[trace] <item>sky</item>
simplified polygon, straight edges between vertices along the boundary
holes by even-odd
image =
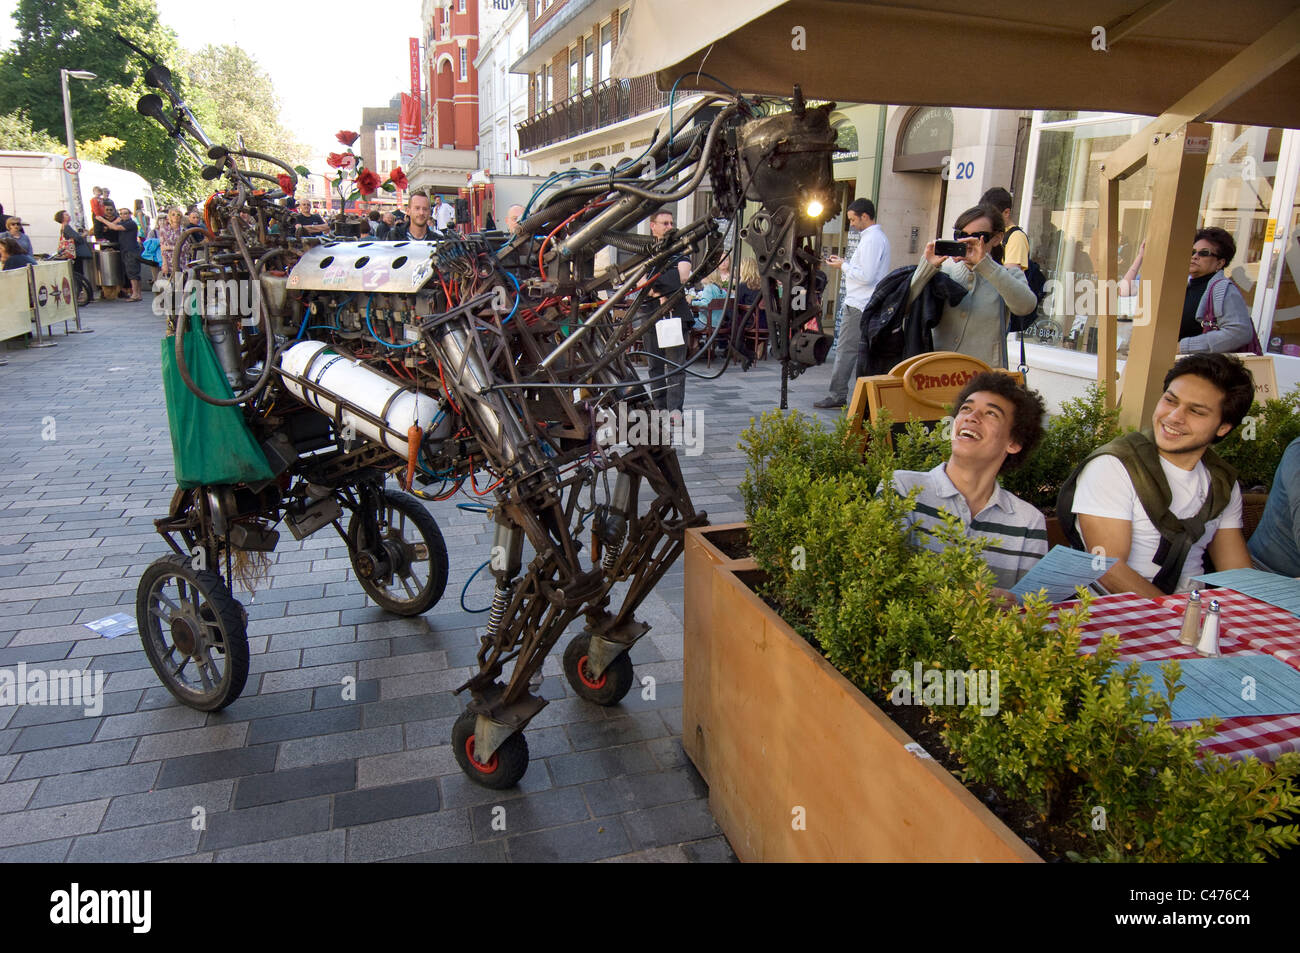
[[[209,44],[239,43],[270,76],[281,103],[281,121],[316,155],[339,149],[334,137],[339,129],[359,129],[362,106],[386,106],[397,93],[409,90],[409,37],[420,35],[420,0],[366,0],[362,3],[335,0],[311,0],[290,17],[286,8],[260,0],[227,0],[214,4],[183,0],[156,0],[161,21],[176,33],[182,46],[193,50]],[[8,48],[17,36],[12,15],[18,0],[0,0],[0,48]],[[358,11],[365,11],[366,23],[358,23]]]

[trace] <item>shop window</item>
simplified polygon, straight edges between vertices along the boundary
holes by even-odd
[[[1028,212],[1021,223],[1030,239],[1031,254],[1049,278],[1049,293],[1032,332],[1038,342],[1090,353],[1097,351],[1097,293],[1102,237],[1099,230],[1100,170],[1109,155],[1150,120],[1131,116],[1086,114],[1077,119],[1046,126],[1047,112],[1036,121],[1038,136]],[[1213,124],[1197,225],[1222,227],[1233,235],[1238,251],[1226,270],[1242,292],[1267,348],[1271,317],[1278,348],[1287,343],[1300,344],[1300,308],[1284,306],[1283,301],[1296,287],[1294,278],[1274,261],[1261,271],[1266,256],[1272,253],[1269,220],[1285,221],[1295,216],[1294,196],[1275,195],[1283,130],[1230,124]],[[1190,252],[1193,235],[1153,236],[1148,234],[1153,178],[1149,166],[1120,182],[1116,278],[1122,276],[1133,262],[1143,242],[1163,241],[1179,254]],[[1125,357],[1132,324],[1124,319],[1148,307],[1150,287],[1139,270],[1138,296],[1120,299],[1117,343],[1120,356]],[[1276,315],[1267,314],[1270,279],[1276,290]]]

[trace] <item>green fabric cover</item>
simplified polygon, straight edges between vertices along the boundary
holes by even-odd
[[[162,371],[177,483],[185,489],[199,486],[263,482],[274,475],[261,449],[246,425],[239,406],[216,406],[201,400],[186,386],[177,367],[174,336],[165,336],[161,343]],[[214,397],[228,399],[234,395],[197,315],[191,312],[184,341],[185,360],[192,379],[206,393]]]

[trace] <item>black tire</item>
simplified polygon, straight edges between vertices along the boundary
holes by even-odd
[[[626,695],[634,683],[634,668],[627,652],[623,652],[611,662],[599,679],[592,679],[586,665],[591,636],[580,634],[568,644],[563,657],[563,670],[569,683],[581,698],[606,707],[618,704]]]
[[[494,753],[485,765],[474,759],[472,749],[477,717],[467,710],[454,723],[452,735],[453,753],[460,768],[470,780],[482,786],[493,789],[504,789],[514,787],[526,772],[529,760],[529,752],[526,740],[522,732],[517,732],[509,737]]]
[[[195,570],[187,558],[173,554],[155,561],[145,570],[137,590],[137,623],[144,651],[163,684],[181,703],[201,711],[218,711],[237,699],[245,686],[249,670],[249,656],[245,613],[221,577],[214,572]]]
[[[348,534],[351,561],[362,588],[381,608],[402,616],[415,616],[426,612],[440,600],[446,588],[449,565],[445,542],[435,519],[418,499],[404,492],[384,489],[384,509],[379,518],[382,541],[389,556],[397,562],[397,568],[385,578],[367,578],[359,550],[362,522],[360,513],[354,513],[349,521]]]

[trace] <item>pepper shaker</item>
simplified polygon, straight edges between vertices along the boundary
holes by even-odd
[[[1190,646],[1196,644],[1199,638],[1201,618],[1201,590],[1193,589],[1190,593],[1180,631],[1179,640],[1181,644]]]
[[[1196,647],[1199,654],[1207,656],[1219,656],[1220,612],[1220,605],[1218,600],[1212,598],[1202,628],[1199,642]]]

